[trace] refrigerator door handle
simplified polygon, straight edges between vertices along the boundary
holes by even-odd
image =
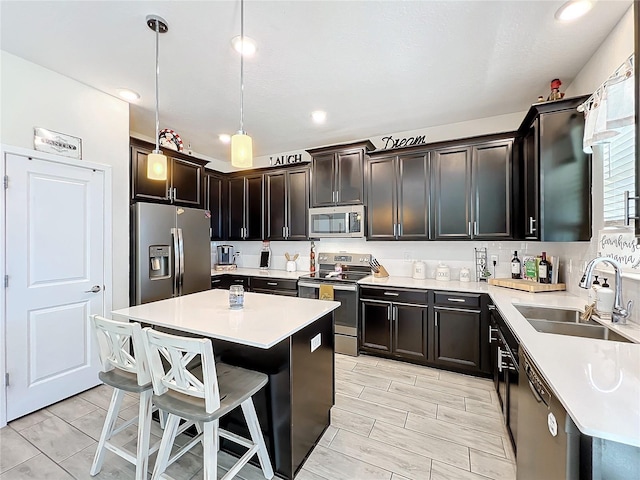
[[[182,228],[177,228],[178,236],[179,250],[180,264],[180,268],[178,280],[179,286],[179,295],[183,295],[184,271],[184,244]]]
[[[171,233],[173,244],[174,263],[173,274],[173,296],[175,297],[180,295],[180,284],[179,286],[180,278],[180,273],[181,269],[180,260],[180,248],[178,234],[179,229],[175,228],[171,228]]]

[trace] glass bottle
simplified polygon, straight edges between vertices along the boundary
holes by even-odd
[[[314,273],[316,268],[315,261],[315,250],[314,252],[315,245],[314,241],[311,241],[310,256],[310,273]]]
[[[512,279],[521,279],[521,262],[519,258],[518,259],[517,251],[514,251],[514,255],[511,261],[511,269]]]
[[[550,283],[549,276],[549,264],[546,258],[546,252],[542,252],[542,257],[539,264],[538,269],[539,283],[546,283],[544,284]]]

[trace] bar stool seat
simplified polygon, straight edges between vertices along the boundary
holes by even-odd
[[[143,336],[140,324],[114,321],[92,314],[91,323],[98,340],[103,370],[98,375],[101,380],[114,389],[90,472],[93,477],[101,471],[107,449],[132,463],[136,466],[135,480],[147,480],[148,464],[149,455],[159,449],[160,441],[150,447],[151,415],[155,408],[152,403],[152,382],[143,342]],[[113,437],[135,422],[138,422],[137,449],[135,456],[112,442]],[[139,410],[137,416],[116,426],[123,399],[126,392],[139,393]],[[129,351],[133,348],[133,356]]]
[[[168,466],[197,444],[203,443],[204,480],[217,480],[217,456],[220,436],[248,449],[221,480],[232,479],[252,457],[257,454],[264,477],[270,480],[274,475],[253,402],[252,396],[268,383],[268,377],[262,373],[221,363],[215,363],[212,345],[210,339],[177,336],[145,328],[143,337],[151,370],[154,394],[153,400],[168,416],[151,480],[160,479]],[[250,440],[220,428],[218,419],[239,406],[241,406],[251,436]],[[194,424],[198,433],[194,438],[171,455],[176,436],[185,428]],[[201,371],[189,370],[187,366],[199,358]],[[179,424],[184,419],[186,423]]]

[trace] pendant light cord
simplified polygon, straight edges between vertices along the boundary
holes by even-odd
[[[244,83],[243,79],[244,75],[244,49],[245,51],[244,42],[244,0],[241,0],[241,67],[240,65],[241,82],[240,91],[241,97],[240,114],[241,112],[240,121],[240,130],[244,135],[244,129],[243,125],[244,115],[243,101],[244,91]]]
[[[159,37],[160,21],[156,19],[155,22],[155,26],[156,40],[155,45],[156,53],[155,60],[156,64],[155,73],[155,102],[156,106],[155,111],[155,129],[156,151],[159,151]]]

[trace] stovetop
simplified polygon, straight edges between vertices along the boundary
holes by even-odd
[[[300,278],[319,281],[332,281],[349,282],[354,283],[363,278],[370,275],[370,271],[348,271],[336,272],[332,270],[321,270],[316,272],[300,276]]]
[[[372,258],[370,254],[340,252],[340,253],[318,253],[319,268],[316,272],[299,277],[307,280],[318,281],[329,281],[350,283],[354,283],[370,274],[370,262]]]

